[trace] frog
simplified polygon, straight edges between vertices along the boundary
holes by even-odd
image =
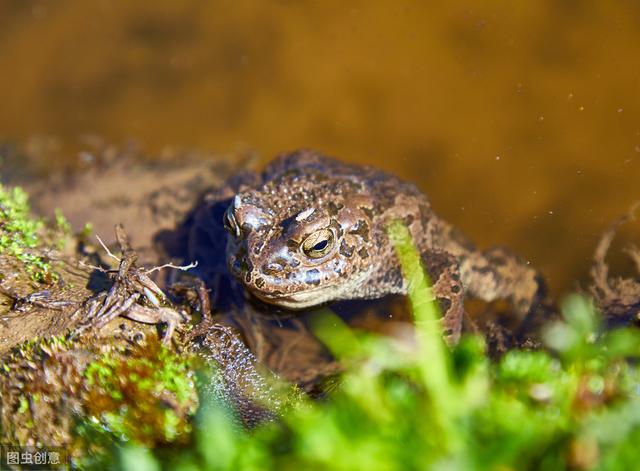
[[[420,255],[423,266],[432,281],[432,294],[441,307],[444,339],[454,345],[460,337],[463,323],[465,298],[477,298],[487,302],[504,299],[510,303],[517,316],[525,318],[544,293],[544,284],[539,273],[521,258],[502,246],[480,250],[459,230],[436,214],[428,197],[414,184],[371,166],[344,162],[312,149],[302,149],[278,155],[258,174],[244,174],[221,193],[209,196],[208,209],[198,217],[203,224],[196,224],[198,237],[209,232],[210,256],[225,254],[228,270],[252,296],[264,303],[292,312],[306,310],[332,302],[359,299],[375,299],[394,294],[406,295],[408,287],[387,230],[390,223],[399,220],[405,224]],[[228,236],[223,242],[221,235],[206,230],[218,227],[220,222],[211,220],[212,216],[221,217]],[[224,205],[218,203],[226,197]]]

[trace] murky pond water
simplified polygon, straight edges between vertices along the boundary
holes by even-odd
[[[39,2],[2,0],[0,4],[0,139],[24,144],[33,135],[54,136],[65,150],[82,134],[98,134],[115,143],[137,138],[153,151],[169,146],[180,148],[196,147],[231,154],[250,147],[265,161],[278,152],[300,147],[315,147],[345,160],[374,164],[415,181],[431,197],[436,209],[483,245],[498,243],[511,246],[544,272],[556,294],[572,288],[575,280],[585,278],[596,239],[609,222],[640,198],[637,190],[640,172],[640,6],[632,2],[559,1],[517,2],[382,2],[339,2],[165,1],[122,5],[115,2]],[[77,153],[60,151],[60,160],[45,163],[53,169],[78,158]]]

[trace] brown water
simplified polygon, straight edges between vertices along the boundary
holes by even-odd
[[[152,151],[168,146],[230,152],[249,147],[265,160],[281,151],[308,145],[351,161],[372,163],[416,181],[431,198],[437,210],[483,245],[502,242],[525,256],[547,275],[556,294],[573,287],[573,280],[584,278],[598,234],[637,199],[640,170],[640,4],[628,1],[569,1],[499,2],[453,1],[446,3],[362,1],[345,2],[165,1],[145,2],[75,1],[39,2],[0,0],[0,139],[24,142],[33,135],[55,136],[65,146],[84,133],[99,134],[116,143],[137,138]],[[69,161],[77,159],[76,153],[62,154]],[[50,161],[52,169],[64,162]]]

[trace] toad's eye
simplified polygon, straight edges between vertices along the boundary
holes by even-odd
[[[314,259],[320,258],[327,254],[332,248],[334,244],[334,236],[332,231],[328,229],[321,229],[308,236],[301,245],[302,250],[307,257]]]
[[[223,220],[224,228],[229,232],[236,237],[240,237],[240,228],[234,215],[232,207],[229,207],[226,211],[224,215]]]

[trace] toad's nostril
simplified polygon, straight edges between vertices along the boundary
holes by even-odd
[[[267,263],[262,266],[262,272],[265,274],[269,275],[273,275],[279,273],[283,271],[284,267],[282,264],[275,262],[269,262],[271,263]]]

